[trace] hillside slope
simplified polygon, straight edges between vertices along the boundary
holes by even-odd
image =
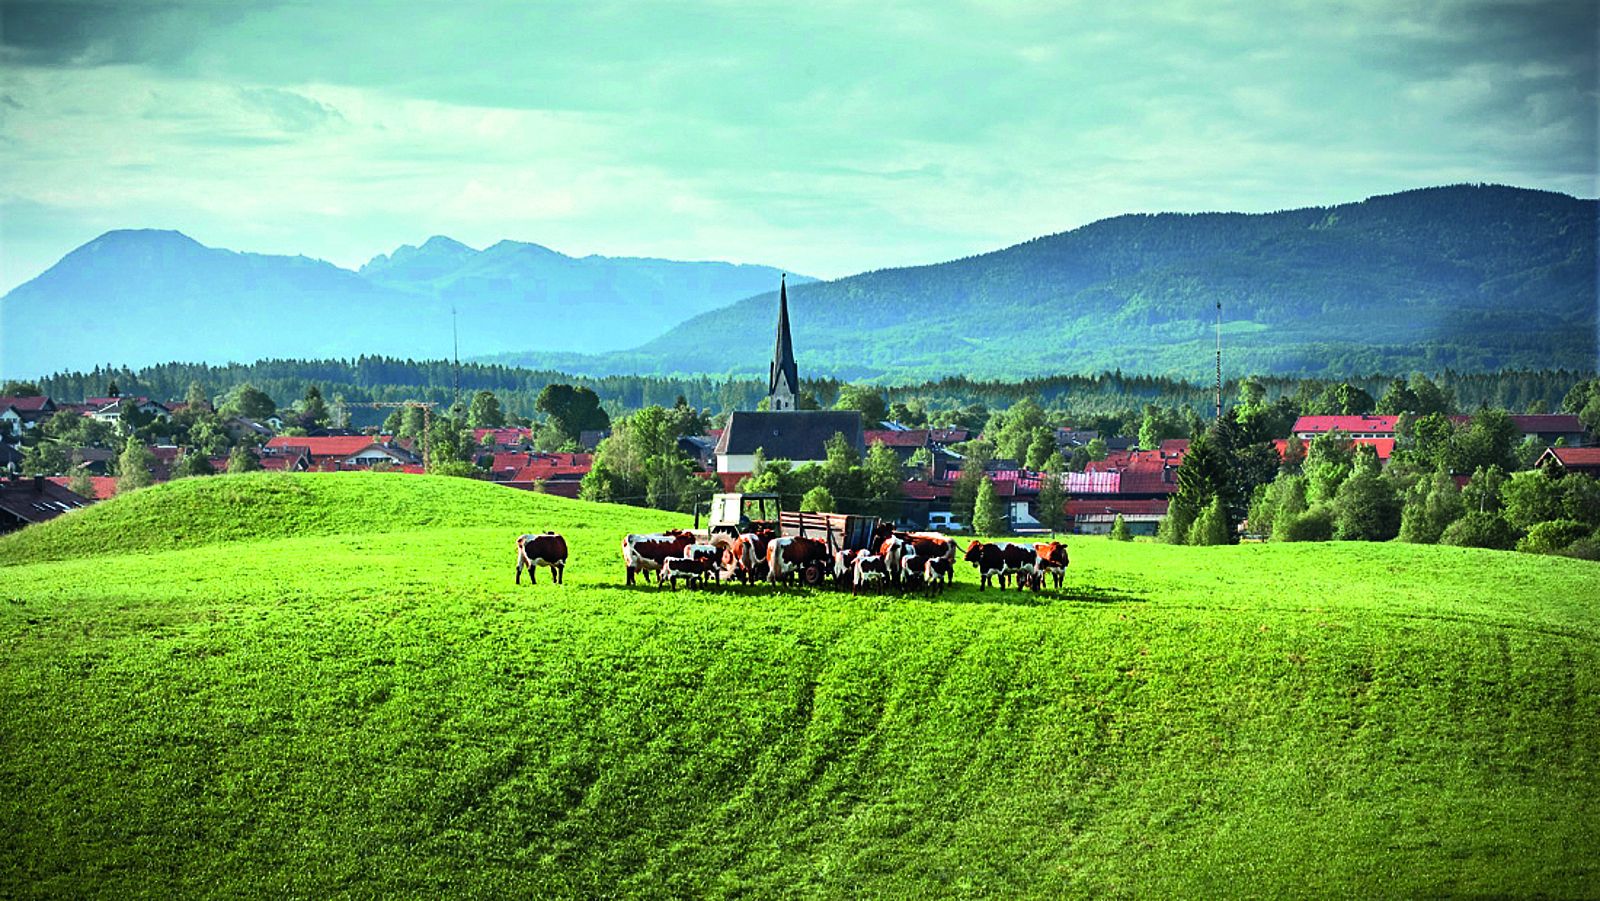
[[[1496,186],[1457,186],[1413,191],[1336,206],[1256,215],[1229,213],[1120,216],[980,256],[929,266],[878,271],[790,290],[790,310],[801,375],[912,380],[960,374],[1007,379],[1059,373],[1109,371],[1203,377],[1213,369],[1215,303],[1222,302],[1225,366],[1229,373],[1272,372],[1340,377],[1352,373],[1561,367],[1589,370],[1597,359],[1597,203],[1559,194]],[[599,357],[527,355],[500,358],[584,373],[764,372],[769,361],[758,338],[772,332],[777,297],[769,292],[695,319],[632,351]]]
[[[17,897],[167,895],[866,896],[1114,897],[1521,895],[1587,897],[1599,883],[1600,685],[1600,567],[1572,560],[1434,547],[1341,544],[1184,548],[1078,539],[1063,593],[978,592],[964,566],[957,589],[938,598],[732,588],[700,592],[621,587],[617,534],[682,521],[673,515],[571,502],[548,509],[574,549],[567,585],[511,585],[510,545],[523,511],[498,512],[415,477],[327,475],[308,490],[354,508],[328,514],[332,534],[260,538],[150,554],[120,552],[135,494],[106,503],[101,520],[38,527],[0,544],[12,560],[39,548],[100,543],[102,552],[0,569],[0,821],[0,894]],[[398,486],[367,518],[379,523],[391,502],[416,509],[427,524],[404,531],[351,531],[375,479]],[[195,521],[226,522],[225,491],[183,496]],[[73,543],[38,537],[51,530],[75,531]]]

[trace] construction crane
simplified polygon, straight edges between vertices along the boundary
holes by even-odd
[[[374,409],[417,407],[423,409],[424,421],[424,426],[422,434],[422,463],[425,470],[429,463],[429,434],[431,430],[431,422],[432,410],[436,402],[408,401],[397,402],[347,402],[344,406]]]

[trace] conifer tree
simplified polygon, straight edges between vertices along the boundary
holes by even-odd
[[[990,536],[1003,534],[1007,531],[1005,519],[997,493],[991,479],[984,475],[978,489],[974,504],[973,529],[976,534]]]

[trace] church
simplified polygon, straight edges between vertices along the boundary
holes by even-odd
[[[768,411],[736,411],[731,413],[715,449],[717,472],[725,490],[732,491],[737,482],[753,470],[756,451],[760,449],[767,460],[790,460],[797,466],[826,460],[826,442],[836,434],[843,434],[860,453],[865,452],[862,416],[858,411],[803,411],[796,409],[799,395],[799,378],[794,354],[785,279],[780,281],[775,348],[769,369]]]

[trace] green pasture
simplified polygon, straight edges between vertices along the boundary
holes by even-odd
[[[620,535],[685,523],[680,515],[549,498],[466,480],[384,474],[250,475],[187,480],[143,490],[0,541],[0,897],[683,897],[1368,897],[1600,896],[1600,566],[1570,559],[1439,547],[1347,543],[1194,548],[1076,538],[1062,592],[977,591],[971,567],[958,567],[958,588],[937,598],[735,586],[699,591],[622,586]],[[513,585],[514,536],[547,527],[564,532],[573,550],[565,585]]]

